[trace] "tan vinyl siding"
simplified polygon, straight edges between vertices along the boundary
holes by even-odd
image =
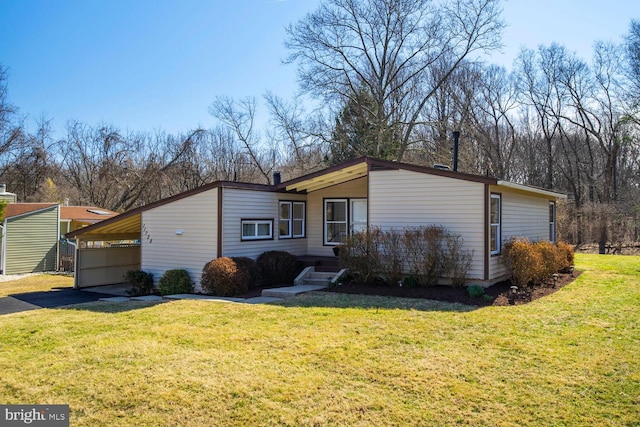
[[[7,219],[5,262],[5,274],[15,274],[48,271],[55,271],[57,267],[57,252],[59,233],[59,224],[58,205],[53,207],[23,215],[18,217]]]
[[[369,176],[369,217],[370,225],[390,229],[434,225],[438,225],[462,236],[466,247],[474,253],[472,266],[468,274],[468,278],[482,280],[484,275],[484,264],[483,260],[484,248],[484,184],[403,170],[393,171],[370,171]]]
[[[502,219],[501,223],[502,235],[502,245],[515,237],[523,237],[533,241],[549,240],[549,205],[550,199],[545,197],[538,197],[499,187],[492,186],[490,191],[502,194]],[[491,278],[497,278],[506,275],[506,270],[502,262],[502,256],[493,256],[490,260],[490,266]]]
[[[324,229],[324,217],[323,213],[324,207],[324,199],[331,198],[342,199],[363,198],[367,198],[367,183],[368,179],[365,177],[310,193],[307,197],[307,211],[308,255],[325,256],[333,256],[333,246],[324,246],[324,241],[323,237]]]
[[[207,262],[217,257],[217,189],[215,188],[174,202],[151,209],[142,213],[141,230],[141,269],[154,274],[154,280],[157,281],[165,271],[172,269],[184,269],[188,271],[198,290],[202,269]]]
[[[276,250],[286,251],[296,255],[306,255],[307,238],[283,239],[278,238],[278,217],[279,201],[305,201],[306,196],[292,194],[250,190],[223,188],[223,240],[222,255],[228,257],[243,256],[255,259],[265,251]],[[273,221],[273,240],[241,240],[241,223],[242,219],[259,220],[269,219]],[[310,207],[306,206],[307,220],[307,233],[309,223],[308,216]]]

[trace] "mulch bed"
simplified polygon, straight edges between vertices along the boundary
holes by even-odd
[[[470,305],[481,307],[490,306],[522,305],[555,292],[578,277],[580,272],[576,271],[572,274],[560,274],[555,284],[551,281],[540,286],[521,288],[514,294],[511,289],[512,283],[508,281],[501,282],[485,289],[485,294],[490,297],[480,297],[474,298],[469,295],[466,287],[457,288],[439,285],[425,288],[417,288],[382,286],[373,286],[356,283],[348,283],[329,288],[325,291],[340,293],[372,295],[415,298],[419,298]]]

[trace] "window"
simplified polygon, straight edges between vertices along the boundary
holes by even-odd
[[[550,202],[549,205],[549,241],[551,242],[555,242],[556,230],[556,206],[555,202]]]
[[[347,199],[326,199],[324,203],[324,244],[329,245],[339,245],[347,235],[348,219],[347,211],[348,201]]]
[[[242,236],[241,240],[263,240],[272,239],[273,220],[269,219],[261,220],[253,220],[245,219],[241,220]]]
[[[492,255],[501,253],[501,194],[491,194],[490,205],[490,250]]]
[[[279,204],[279,238],[301,238],[305,237],[305,202],[295,202],[281,201]]]
[[[351,211],[350,232],[353,233],[366,230],[367,226],[367,199],[352,199],[350,205]]]

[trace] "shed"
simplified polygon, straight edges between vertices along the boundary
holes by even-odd
[[[50,203],[11,203],[5,207],[4,220],[2,226],[2,249],[0,255],[3,274],[16,274],[38,272],[53,271],[57,270],[58,260],[59,214],[59,205]]]

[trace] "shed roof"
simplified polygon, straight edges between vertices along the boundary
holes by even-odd
[[[550,191],[522,185],[508,183],[494,178],[398,162],[376,159],[368,157],[363,157],[353,160],[274,185],[253,184],[224,181],[218,181],[142,206],[92,225],[71,232],[66,235],[72,238],[81,235],[92,238],[96,238],[109,234],[127,235],[140,234],[141,212],[151,209],[206,191],[216,188],[236,188],[259,191],[307,193],[367,176],[370,171],[391,170],[405,170],[491,185],[499,185],[549,197],[564,197],[564,195]]]

